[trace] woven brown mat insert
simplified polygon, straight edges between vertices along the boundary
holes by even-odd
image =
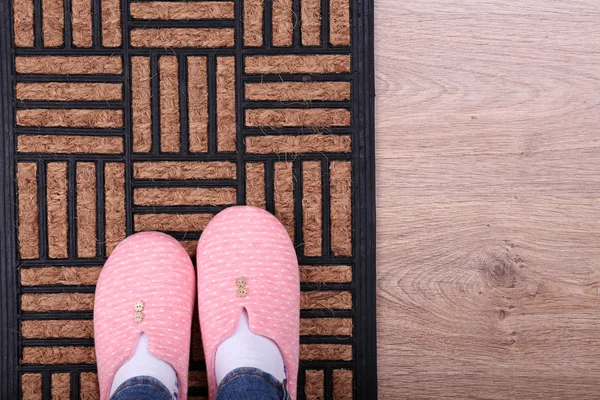
[[[372,121],[371,19],[370,2],[355,0],[193,0],[189,1],[93,0],[0,0],[2,23],[9,24],[3,49],[3,105],[8,116],[2,148],[9,156],[3,181],[8,189],[2,215],[7,231],[8,254],[2,265],[3,311],[10,316],[8,329],[1,336],[9,355],[0,397],[31,399],[98,399],[92,319],[95,286],[104,261],[119,242],[136,231],[161,230],[177,238],[193,258],[200,233],[217,212],[236,203],[265,208],[280,219],[295,244],[301,267],[301,358],[298,399],[371,399],[375,389],[373,272]],[[190,363],[190,399],[207,399],[206,375],[198,322],[194,322]]]

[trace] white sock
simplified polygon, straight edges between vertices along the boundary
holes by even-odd
[[[253,333],[250,329],[248,323],[248,316],[245,308],[241,314],[235,331],[233,335],[222,342],[217,349],[215,360],[215,371],[218,384],[220,384],[224,377],[230,372],[235,369],[243,367],[250,367],[257,368],[272,375],[281,382],[286,378],[283,358],[276,343],[269,338]]]
[[[170,364],[156,357],[150,352],[149,345],[149,340],[146,334],[142,333],[139,338],[136,345],[133,356],[117,370],[112,385],[110,395],[111,397],[119,386],[129,379],[134,377],[143,376],[150,376],[160,381],[171,393],[173,398],[177,398],[178,390],[178,384],[176,372]]]

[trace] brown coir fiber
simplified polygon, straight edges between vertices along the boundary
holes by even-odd
[[[341,101],[350,99],[350,82],[273,82],[271,83],[247,83],[245,86],[245,96],[247,100],[291,101],[305,101],[318,100]]]
[[[82,372],[80,375],[80,386],[81,400],[100,400],[97,374],[92,372]]]
[[[256,162],[258,163],[246,163],[246,178],[245,182],[246,186],[246,204],[262,208],[266,208],[265,189],[265,174],[264,163]]]
[[[23,153],[46,153],[69,154],[84,154],[88,153],[99,154],[118,154],[123,152],[123,140],[121,137],[105,136],[91,136],[61,135],[19,135],[17,139],[17,151]]]
[[[324,370],[306,370],[305,373],[305,386],[304,384],[305,398],[307,400],[324,400]]]
[[[197,232],[203,230],[214,215],[212,214],[134,214],[134,225],[136,231],[152,231],[157,230],[164,231]]]
[[[353,328],[352,319],[350,318],[302,318],[300,321],[300,334],[303,336],[311,335],[330,336],[351,336]]]
[[[188,102],[189,150],[192,152],[208,152],[208,93],[207,70],[207,62],[206,57],[200,56],[188,57]]]
[[[180,126],[179,122],[180,118],[178,79],[178,62],[176,56],[163,56],[159,58],[160,80],[160,147],[162,152],[178,152],[180,148]]]
[[[102,267],[41,267],[39,268],[22,268],[20,271],[20,277],[21,285],[26,286],[57,285],[95,285]]]
[[[122,38],[121,27],[121,11],[120,0],[101,0],[101,9],[102,13],[101,17],[102,29],[102,44],[106,47],[117,47],[121,45]]]
[[[329,0],[330,8],[330,43],[335,46],[346,46],[350,44],[350,0]]]
[[[234,43],[234,30],[229,28],[158,28],[154,29],[133,29],[131,32],[131,46],[136,47],[167,48],[172,47],[179,47],[183,48],[188,47],[208,48],[225,47],[233,47]]]
[[[72,36],[73,44],[78,47],[92,47],[92,9],[91,0],[72,0],[71,4]]]
[[[81,162],[76,164],[76,205],[77,233],[77,251],[78,257],[85,258],[91,258],[96,256],[96,246],[97,242],[96,229],[96,170],[94,162]]]
[[[106,254],[109,255],[117,244],[125,238],[125,172],[123,163],[106,163],[104,176],[105,180],[105,230]]]
[[[56,74],[60,75],[73,74],[91,75],[96,74],[122,74],[122,58],[119,56],[86,56],[82,57],[68,56],[19,56],[15,58],[15,67],[17,73],[28,74]]]
[[[44,47],[57,47],[63,45],[64,41],[63,33],[64,31],[64,14],[63,1],[49,0],[42,0],[42,15],[43,41]]]
[[[351,138],[347,135],[331,135],[310,134],[306,135],[289,136],[287,135],[261,136],[257,136],[245,137],[246,149],[248,153],[261,154],[288,153],[305,153],[316,152],[320,153],[333,152],[338,152],[345,153],[351,151]]]
[[[189,371],[188,380],[188,384],[190,388],[198,388],[207,387],[208,383],[207,379],[207,375],[206,371]]]
[[[274,46],[291,46],[292,44],[293,33],[292,6],[292,0],[273,0],[272,5],[272,40]]]
[[[20,257],[24,259],[33,259],[39,257],[39,246],[38,201],[37,192],[38,188],[37,183],[37,163],[17,163],[17,170],[18,202],[18,226],[19,248]]]
[[[181,240],[180,243],[184,248],[190,257],[195,257],[196,253],[197,245],[198,241],[196,240]]]
[[[353,374],[352,370],[341,369],[337,369],[333,371],[333,398],[336,400],[353,400]]]
[[[302,283],[347,283],[352,282],[352,266],[339,266],[335,265],[327,266],[304,266],[300,266],[300,278]]]
[[[152,143],[151,130],[152,123],[151,110],[151,88],[150,61],[149,57],[136,56],[131,58],[132,94],[132,115],[133,137],[133,146],[134,152],[150,152]]]
[[[217,95],[217,146],[219,152],[234,152],[236,149],[236,116],[235,73],[235,57],[217,57],[216,87]]]
[[[301,292],[300,303],[301,309],[352,309],[352,295],[350,292],[340,291],[314,291],[310,292]]]
[[[304,256],[320,256],[322,253],[322,227],[323,223],[322,216],[322,206],[321,165],[321,161],[309,161],[302,164],[303,180],[302,196],[303,218]]]
[[[24,320],[21,325],[21,333],[24,338],[37,339],[66,338],[93,338],[93,320]]]
[[[53,373],[51,376],[51,394],[52,400],[70,400],[70,373]]]
[[[130,5],[130,14],[133,18],[138,19],[152,20],[156,19],[163,20],[190,20],[213,19],[230,19],[234,18],[234,3],[221,1],[186,2],[174,1],[151,1],[149,2],[132,2]]]
[[[80,127],[103,128],[118,128],[123,126],[123,116],[121,110],[95,109],[25,109],[21,110],[17,110],[17,124],[21,126],[48,127]]]
[[[199,321],[197,318],[193,318],[192,324],[191,345],[191,359],[194,361],[204,361],[203,345],[202,342]]]
[[[93,310],[94,298],[94,294],[82,293],[60,293],[48,294],[26,293],[21,295],[21,310],[28,312],[68,311],[89,311]]]
[[[351,208],[352,188],[350,163],[327,161],[353,149],[349,131],[330,132],[329,126],[352,126],[347,103],[324,105],[325,111],[301,104],[312,101],[346,102],[352,98],[350,74],[351,70],[351,55],[335,54],[274,55],[244,56],[242,63],[217,50],[213,56],[165,53],[158,55],[158,72],[151,77],[151,56],[78,56],[16,57],[16,99],[28,101],[122,101],[122,93],[131,93],[131,147],[134,161],[128,166],[116,158],[96,155],[124,155],[127,136],[48,131],[43,134],[17,133],[17,149],[29,161],[39,152],[47,161],[21,162],[17,167],[19,238],[22,258],[39,258],[40,234],[37,193],[53,192],[51,179],[47,188],[37,186],[38,170],[67,159],[63,156],[52,160],[51,153],[73,155],[63,167],[76,174],[73,187],[61,187],[60,228],[60,250],[80,260],[79,264],[55,258],[47,267],[43,259],[19,269],[22,291],[19,333],[24,340],[19,349],[26,371],[45,371],[34,376],[30,398],[70,398],[70,386],[80,387],[80,399],[99,399],[96,373],[79,371],[77,364],[95,362],[93,349],[81,343],[93,340],[93,320],[70,319],[93,310],[93,294],[73,293],[78,285],[95,286],[102,267],[87,258],[109,255],[114,246],[125,237],[126,227],[134,232],[153,230],[174,232],[190,256],[195,256],[198,235],[214,216],[193,206],[238,203],[236,188],[204,182],[175,182],[183,180],[232,180],[244,178],[245,196],[240,202],[265,208],[268,200],[292,237],[301,222],[304,257],[322,257],[324,232],[331,231],[331,246],[334,256],[352,255]],[[352,358],[353,317],[300,319],[302,341],[302,358],[308,362],[303,390],[307,399],[322,399],[333,391],[336,400],[352,394],[352,371],[342,371],[345,379],[331,382],[331,373],[337,374]],[[349,291],[353,267],[349,265],[300,265],[301,281],[316,290],[302,293],[302,308],[321,314],[321,310],[352,310],[353,294]],[[274,39],[274,46],[290,44],[293,29],[301,46],[319,46],[329,35],[321,29],[330,14],[319,12],[333,0],[276,0],[273,28],[282,27]],[[133,30],[131,44],[159,48],[197,46],[221,41],[218,46],[233,46],[233,30],[226,28],[144,28],[138,24]],[[130,19],[202,19],[212,1],[198,4],[179,1],[130,2]],[[78,47],[92,47],[91,0],[74,0],[62,3],[71,9],[72,51],[54,50],[54,54],[75,54]],[[250,132],[237,144],[238,109],[247,101],[296,102],[295,109],[256,110],[248,105],[247,126],[306,127],[301,133],[265,131],[264,136]],[[99,127],[97,113],[119,110],[87,110],[96,116],[87,119],[70,115],[77,110],[50,108],[53,114],[38,115],[18,114],[23,126]],[[272,38],[263,38],[264,7],[272,4],[263,0],[242,0],[244,47],[262,46]],[[191,358],[197,364],[204,361],[200,332],[195,321]],[[99,29],[107,26],[106,10],[122,19],[117,0],[101,0],[103,7]],[[189,373],[189,385],[204,394],[206,373],[199,371]],[[87,75],[85,79],[36,79],[19,74],[40,74]],[[31,15],[24,14],[27,40],[33,45],[33,7],[30,1]],[[238,149],[250,154],[237,177],[238,164],[232,161]],[[278,82],[276,74],[308,74],[301,80]],[[131,88],[122,85],[123,65],[130,65]],[[236,67],[255,77],[244,82],[236,80]],[[214,189],[228,189],[227,201],[215,200]],[[192,161],[193,153],[209,153],[209,118],[211,149],[225,154],[205,154]],[[103,126],[123,129],[122,116]],[[179,79],[180,63],[188,64],[185,79]],[[181,152],[178,156],[154,157],[156,152]],[[229,8],[234,2],[214,1],[214,6]],[[202,39],[187,33],[212,31]],[[98,45],[107,46],[112,39],[105,34]],[[331,195],[331,209],[324,210],[326,199]],[[133,213],[127,218],[125,212],[126,200]],[[319,80],[311,80],[309,74],[323,74]],[[70,209],[69,196],[75,197],[74,210]],[[180,112],[188,114],[182,117],[188,126],[180,125]],[[259,74],[272,75],[259,83]],[[98,207],[106,207],[99,217],[95,211]],[[279,24],[288,20],[301,26]],[[62,292],[51,287],[69,286]],[[341,164],[343,171],[336,176],[335,171]],[[323,214],[331,214],[331,220],[323,220]],[[134,180],[125,186],[125,176]],[[309,264],[324,264],[317,258]],[[232,18],[224,14],[210,18]],[[297,7],[301,15],[290,14]],[[332,291],[328,283],[340,286]],[[45,214],[46,204],[38,205]],[[40,248],[45,259],[48,251]],[[56,37],[64,41],[62,32]]]
[[[94,347],[73,346],[57,347],[42,347],[24,346],[22,352],[22,358],[21,363],[26,364],[94,364],[96,361]]]
[[[327,108],[299,109],[285,108],[283,109],[248,109],[245,111],[246,119],[246,125],[250,127],[302,127],[300,126],[312,127],[349,126],[351,119],[350,112],[345,109]]]
[[[164,162],[138,162],[134,163],[134,179],[152,179],[156,180],[167,179],[176,179],[180,180],[191,179],[236,179],[236,164],[228,161],[212,161],[208,162],[194,161],[186,162],[170,161]]]
[[[67,164],[63,162],[52,162],[47,164],[47,172],[46,183],[47,189],[46,193],[47,213],[48,251],[50,258],[68,258],[67,235],[68,226],[69,224],[67,214]]]
[[[14,37],[14,42],[16,47],[33,47],[34,43],[34,6],[32,0],[13,0],[13,15]]]
[[[294,211],[293,184],[293,179],[292,162],[275,162],[274,183],[274,196],[275,216],[279,219],[286,229],[293,242],[294,240],[294,224],[295,226]]]
[[[321,15],[321,0],[301,0],[301,30],[302,44],[305,46],[316,46],[320,45]]]
[[[260,47],[263,43],[263,30],[264,0],[244,0],[243,10],[244,12],[244,45],[250,47]]]
[[[335,256],[351,256],[352,252],[352,188],[351,163],[347,161],[332,161],[330,165],[330,191],[331,199],[330,203],[331,225],[331,249]]]
[[[349,73],[351,70],[351,59],[349,55],[277,55],[275,56],[249,56],[245,58],[245,72],[249,74],[297,74],[332,74]]]
[[[21,385],[22,399],[33,400],[42,400],[42,375],[37,373],[26,373],[21,376]]]
[[[194,188],[183,187],[181,188],[138,188],[134,189],[134,202],[136,205],[155,206],[197,205],[223,205],[234,204],[236,201],[236,188]]]
[[[304,361],[327,360],[337,360],[348,361],[352,360],[352,345],[338,344],[300,344],[300,359]]]
[[[46,100],[69,101],[82,100],[86,101],[97,100],[122,100],[122,84],[112,83],[80,83],[66,82],[30,83],[21,82],[16,84],[16,98],[22,100]]]

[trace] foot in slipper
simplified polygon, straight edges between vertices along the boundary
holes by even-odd
[[[284,227],[273,215],[259,208],[238,206],[226,209],[213,218],[204,231],[199,242],[197,252],[198,286],[200,324],[207,368],[210,399],[225,400],[237,398],[296,398],[299,351],[299,310],[300,296],[298,263],[293,245]],[[255,391],[262,396],[273,395],[270,397],[238,397],[240,387]],[[268,393],[270,387],[274,393]]]
[[[146,232],[133,235],[121,242],[111,254],[102,270],[96,289],[94,312],[94,333],[101,400],[127,398],[165,400],[187,398],[188,372],[191,328],[195,297],[195,275],[193,266],[185,249],[174,239],[167,235],[156,232]]]

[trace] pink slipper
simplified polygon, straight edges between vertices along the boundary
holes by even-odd
[[[180,398],[185,399],[187,395],[191,324],[195,297],[195,278],[193,265],[185,249],[174,239],[167,235],[156,232],[146,232],[133,235],[121,242],[111,254],[101,272],[96,290],[94,312],[94,333],[101,400],[108,399],[115,373],[132,355],[139,336],[144,332],[148,337],[150,350],[152,354],[170,364],[176,371],[179,382]]]
[[[199,308],[200,324],[207,368],[209,398],[214,399],[217,388],[215,372],[215,357],[218,346],[233,333],[243,309],[247,310],[250,328],[254,333],[272,339],[278,346],[286,366],[287,390],[295,400],[296,393],[299,353],[299,320],[300,298],[298,263],[293,245],[284,227],[273,215],[259,208],[238,206],[226,209],[213,218],[204,231],[199,241],[197,255]]]

